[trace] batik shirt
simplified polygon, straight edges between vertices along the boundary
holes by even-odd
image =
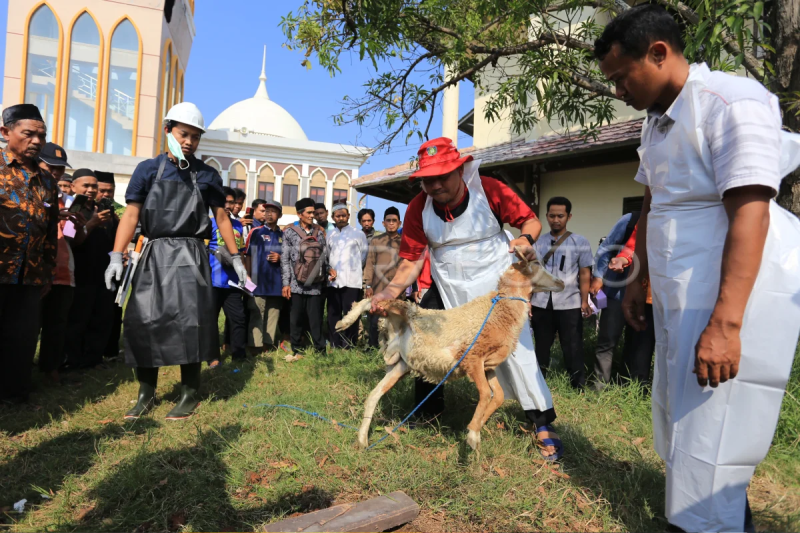
[[[0,284],[17,284],[41,286],[52,282],[54,269],[56,265],[58,231],[58,190],[56,181],[47,171],[39,170],[35,173],[23,168],[21,162],[7,150],[3,150],[0,159]]]

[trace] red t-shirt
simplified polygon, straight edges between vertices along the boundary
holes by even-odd
[[[526,203],[505,184],[493,178],[481,176],[481,182],[492,211],[501,221],[519,229],[527,221],[537,217]],[[412,261],[416,261],[420,258],[429,243],[423,229],[422,215],[428,195],[421,191],[409,204],[404,218],[402,239],[399,253],[399,257]],[[469,201],[476,201],[471,196]]]

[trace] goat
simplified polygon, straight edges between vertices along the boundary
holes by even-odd
[[[508,268],[499,279],[497,290],[473,300],[461,306],[447,310],[425,310],[408,301],[394,300],[382,301],[379,305],[387,314],[380,326],[381,350],[388,368],[385,376],[369,396],[365,404],[365,412],[358,434],[358,444],[367,448],[370,422],[378,401],[403,377],[410,372],[432,383],[438,383],[462,356],[474,339],[492,306],[492,299],[496,296],[507,297],[497,302],[481,334],[465,358],[448,379],[454,379],[467,376],[476,384],[480,399],[468,429],[467,443],[474,449],[478,449],[480,442],[480,431],[488,419],[504,400],[504,394],[494,371],[516,348],[522,328],[527,326],[532,293],[547,291],[560,292],[565,284],[545,270],[537,259],[527,261],[519,247],[515,247],[515,253],[519,260]],[[365,299],[353,304],[352,310],[336,325],[336,330],[341,331],[356,322],[371,307],[371,299]]]

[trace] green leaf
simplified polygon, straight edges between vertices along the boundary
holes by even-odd
[[[717,23],[714,28],[711,36],[710,41],[712,44],[716,43],[717,39],[723,28],[723,27],[722,23]]]
[[[764,7],[764,3],[763,1],[759,1],[754,3],[753,10],[753,18],[758,21],[761,17],[763,13]]]

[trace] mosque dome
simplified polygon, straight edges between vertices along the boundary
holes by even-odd
[[[299,124],[288,111],[269,99],[266,86],[265,64],[266,52],[265,48],[259,87],[254,97],[236,103],[227,108],[214,119],[208,128],[210,130],[220,130],[237,131],[246,135],[262,135],[301,140],[307,140],[307,136]]]

